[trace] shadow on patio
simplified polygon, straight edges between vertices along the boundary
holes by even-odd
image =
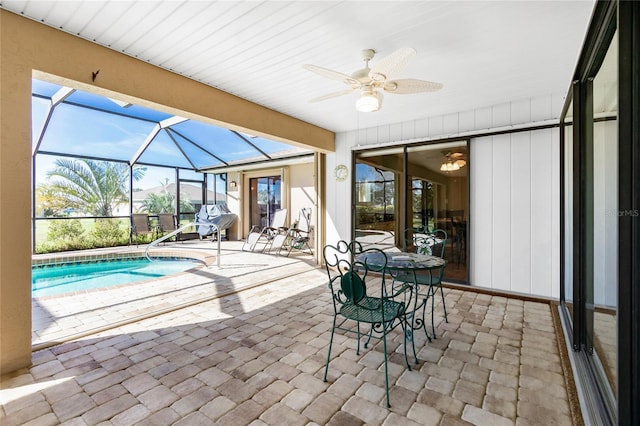
[[[336,335],[327,384],[322,381],[332,316],[325,271],[311,267],[306,271],[228,295],[33,353],[33,367],[2,379],[3,424],[21,424],[34,420],[40,424],[54,424],[71,420],[84,424],[202,424],[240,425],[371,424],[416,424],[443,425],[466,424],[517,425],[580,424],[581,418],[572,415],[570,372],[562,361],[563,342],[559,342],[553,305],[451,288],[445,288],[449,324],[442,322],[440,305],[435,306],[439,339],[429,343],[418,333],[416,345],[420,365],[408,372],[404,364],[401,334],[395,329],[390,346],[391,409],[385,409],[383,361],[380,344],[355,355],[355,339]]]
[[[226,241],[221,243],[221,264],[218,268],[215,261],[216,245],[208,241],[191,241],[182,243],[171,243],[154,248],[150,253],[168,253],[206,259],[209,266],[157,279],[66,295],[45,297],[32,299],[32,346],[39,348],[100,331],[108,328],[223,296],[232,295],[240,289],[262,285],[271,281],[300,273],[317,267],[310,256],[297,254],[287,257],[241,251],[242,241]],[[77,252],[77,256],[88,257],[110,253],[128,253],[135,256],[144,256],[145,247],[134,248],[130,246]],[[56,255],[52,254],[38,257],[55,259]]]

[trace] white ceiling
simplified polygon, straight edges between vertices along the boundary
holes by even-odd
[[[244,1],[0,1],[0,7],[36,20],[313,124],[337,132],[433,116],[549,94],[564,94],[568,88],[594,5],[594,1],[340,1]],[[355,113],[356,93],[312,104],[307,100],[348,88],[340,82],[324,78],[302,68],[302,64],[309,63],[348,74],[363,67],[360,50],[370,48],[378,52],[371,64],[401,47],[413,47],[418,53],[404,70],[393,78],[414,78],[444,83],[444,88],[438,92],[407,95],[386,94],[381,112]]]

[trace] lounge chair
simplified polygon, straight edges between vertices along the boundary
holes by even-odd
[[[304,208],[299,211],[298,220],[287,230],[288,238],[284,247],[280,247],[287,250],[286,253],[287,256],[294,250],[304,251],[305,247],[309,252],[313,256],[313,251],[310,245],[311,233],[310,219],[311,209]],[[278,250],[277,254],[280,254],[280,250]]]
[[[258,244],[262,244],[262,250],[263,252],[270,247],[275,237],[280,234],[284,230],[286,230],[285,225],[287,218],[287,209],[276,210],[273,216],[271,224],[265,227],[253,226],[250,231],[242,247],[242,250],[254,252]]]

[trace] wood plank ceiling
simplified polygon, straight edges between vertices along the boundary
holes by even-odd
[[[336,132],[433,116],[543,95],[566,93],[593,7],[594,1],[369,1],[284,1],[248,2],[226,1],[3,1],[1,7],[265,106]],[[302,68],[302,64],[309,63],[348,74],[363,67],[360,50],[370,48],[377,52],[372,64],[404,45],[416,49],[417,54],[397,78],[415,78],[443,83],[445,88],[437,92],[406,95],[386,94],[382,109],[374,113],[357,113],[354,107],[358,92],[317,103],[307,103],[310,99],[347,88],[340,82],[323,78]]]

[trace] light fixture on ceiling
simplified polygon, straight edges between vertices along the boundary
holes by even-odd
[[[463,154],[459,152],[452,153],[445,153],[445,160],[440,167],[440,171],[448,172],[455,171],[460,169],[466,165],[466,161],[462,158]]]
[[[378,111],[381,107],[383,98],[381,93],[372,89],[371,87],[367,87],[362,90],[360,98],[356,102],[356,109],[361,112],[373,112]]]

